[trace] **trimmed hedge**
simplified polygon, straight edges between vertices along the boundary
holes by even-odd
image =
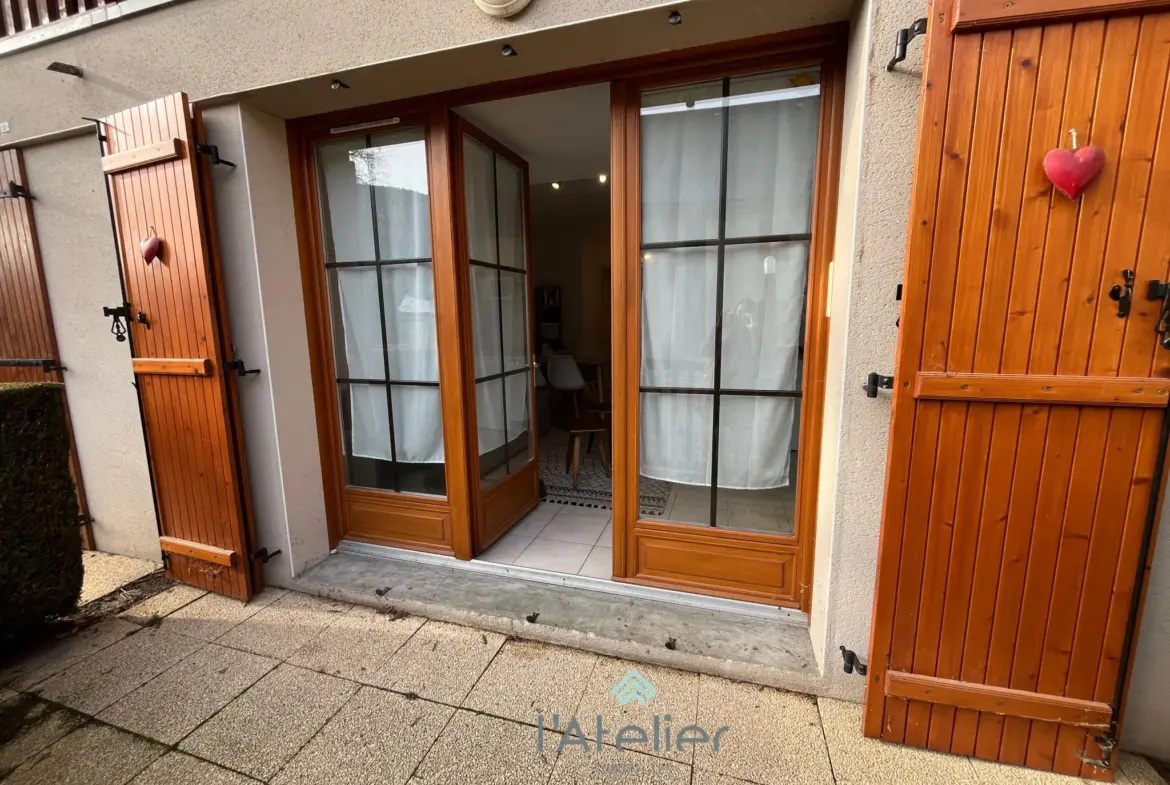
[[[70,612],[76,605],[82,584],[82,560],[78,505],[70,469],[70,450],[64,399],[61,384],[40,383],[32,384],[0,384],[0,640],[30,631],[50,618]]]

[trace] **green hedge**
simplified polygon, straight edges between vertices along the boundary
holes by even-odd
[[[82,584],[82,563],[78,505],[70,469],[70,452],[64,398],[60,384],[41,383],[37,384],[0,384],[0,640],[30,631],[52,617],[68,613],[75,607]]]

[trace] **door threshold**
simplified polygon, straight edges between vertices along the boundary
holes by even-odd
[[[476,559],[465,561],[448,556],[354,541],[342,540],[338,546],[338,552],[426,564],[487,575],[524,580],[575,589],[599,592],[630,598],[656,601],[727,614],[767,620],[807,628],[809,619],[806,614],[796,610],[737,600],[626,583],[605,579],[555,572],[527,567],[489,562]]]

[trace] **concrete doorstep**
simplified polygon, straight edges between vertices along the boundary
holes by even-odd
[[[860,705],[512,637],[497,632],[277,589],[265,589],[249,605],[177,586],[124,613],[32,654],[0,674],[0,780],[7,785],[191,785],[398,783],[470,784],[671,783],[681,785],[900,783],[924,785],[1061,784],[1077,780],[866,740],[860,734]],[[1123,753],[1118,781],[1130,785],[1166,785],[1144,759]]]

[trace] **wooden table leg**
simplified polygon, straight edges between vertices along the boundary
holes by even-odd
[[[572,475],[572,486],[573,490],[578,490],[580,464],[581,460],[581,436],[576,434],[571,439],[572,459],[571,473]]]
[[[603,434],[600,440],[600,455],[603,468],[607,476],[612,476],[609,454],[609,440],[606,434]]]

